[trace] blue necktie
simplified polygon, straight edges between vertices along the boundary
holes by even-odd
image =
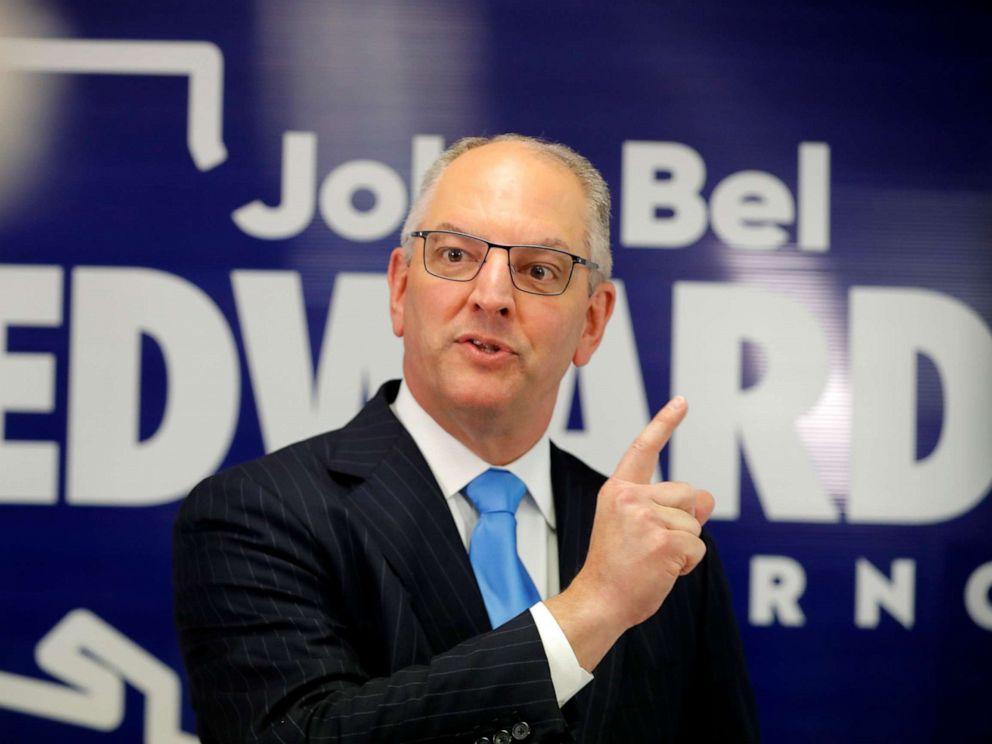
[[[479,518],[471,537],[469,555],[493,628],[498,627],[539,601],[540,597],[517,552],[515,513],[526,490],[525,483],[507,470],[489,469],[469,483],[464,492],[479,512]]]

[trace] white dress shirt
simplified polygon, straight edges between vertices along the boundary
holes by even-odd
[[[498,467],[510,471],[525,483],[528,490],[517,511],[517,552],[543,600],[560,592],[554,505],[552,493],[550,465],[550,442],[546,432],[531,449],[513,462]],[[478,514],[474,506],[462,492],[469,482],[493,466],[474,453],[442,428],[419,404],[403,383],[391,408],[418,446],[444,495],[459,533],[467,551],[472,532],[478,520]],[[594,677],[581,667],[565,635],[542,601],[530,608],[548,659],[552,680],[559,706],[563,705]]]

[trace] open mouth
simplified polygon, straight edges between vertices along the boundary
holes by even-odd
[[[500,346],[493,344],[488,344],[474,338],[469,340],[469,342],[482,351],[488,354],[493,354],[501,350]]]
[[[482,336],[476,336],[469,333],[465,333],[458,336],[455,340],[460,343],[470,345],[480,352],[488,356],[499,357],[505,355],[515,355],[514,350],[497,338]]]

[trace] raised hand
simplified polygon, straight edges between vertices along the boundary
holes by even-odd
[[[600,490],[587,560],[573,582],[562,594],[546,603],[565,633],[581,665],[590,672],[623,631],[656,613],[679,577],[688,573],[704,558],[705,546],[699,535],[715,504],[712,495],[685,483],[664,482],[651,484],[660,453],[687,412],[686,402],[678,396],[663,407],[629,447],[614,472]]]

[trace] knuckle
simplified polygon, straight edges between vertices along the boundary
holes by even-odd
[[[643,435],[640,435],[634,439],[630,446],[630,450],[635,453],[641,454],[649,452],[651,448],[649,443],[644,439]]]
[[[671,532],[665,528],[651,531],[651,546],[654,552],[667,554],[671,552],[673,542]]]
[[[691,508],[694,503],[693,489],[688,484],[678,483],[663,483],[659,484],[658,495],[667,504],[685,511]]]
[[[617,486],[615,493],[616,502],[622,507],[631,508],[643,503],[639,497],[637,488],[633,485],[628,483],[622,483]]]
[[[691,551],[687,554],[688,560],[686,573],[687,573],[696,567],[704,559],[706,552],[706,547],[702,540],[698,538],[694,538],[691,547]]]

